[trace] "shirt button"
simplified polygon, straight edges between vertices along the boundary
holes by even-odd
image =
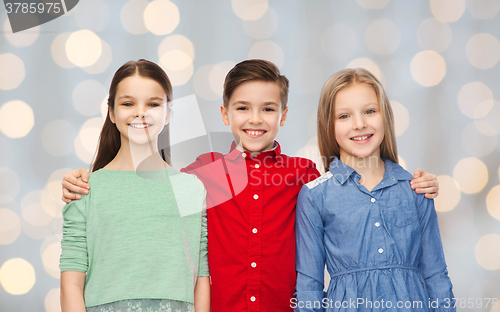
[[[371,198],[371,202],[373,203],[377,200],[375,198]]]
[[[255,164],[255,168],[259,169],[258,168],[261,166],[259,164]]]
[[[251,265],[254,269],[257,265],[255,262],[252,262]]]
[[[253,297],[250,297],[250,301],[255,302],[256,299],[255,296],[251,296]]]
[[[259,197],[256,193],[253,197],[256,201]]]
[[[246,153],[242,153],[242,157],[244,158],[248,155]]]
[[[377,221],[375,224],[376,227],[379,227],[380,225],[379,221],[378,223]]]
[[[254,234],[258,232],[257,228],[253,228],[252,232],[254,233]]]
[[[384,249],[383,251],[383,248],[379,248],[378,251],[380,254],[383,253]]]

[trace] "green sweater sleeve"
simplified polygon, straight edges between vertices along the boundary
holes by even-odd
[[[61,243],[62,252],[60,258],[60,271],[74,271],[87,272],[88,268],[88,254],[87,247],[86,224],[86,218],[78,207],[77,201],[72,201],[63,208],[63,237]]]
[[[208,246],[207,227],[207,213],[206,208],[207,210],[206,199],[206,190],[205,195],[203,203],[202,212],[202,216],[201,237],[200,242],[199,263],[198,276],[209,276],[208,255],[208,249],[207,244]]]

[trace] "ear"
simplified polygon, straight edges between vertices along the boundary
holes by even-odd
[[[225,106],[224,105],[223,103],[221,106],[221,114],[224,124],[224,125],[229,126],[230,124],[229,119],[228,112]]]
[[[288,111],[288,107],[287,106],[284,112],[281,117],[280,124],[281,127],[284,126],[287,116]]]
[[[168,111],[167,114],[165,122],[165,126],[166,125],[170,122],[171,112],[172,111]]]
[[[108,111],[111,122],[114,124],[116,123],[115,120],[114,110],[110,107],[108,107]]]

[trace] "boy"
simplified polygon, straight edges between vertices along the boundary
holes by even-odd
[[[320,176],[313,162],[303,158],[282,155],[280,145],[274,140],[280,127],[284,125],[288,111],[287,103],[289,82],[272,62],[261,60],[247,60],[238,64],[227,74],[224,84],[223,103],[221,107],[221,114],[225,125],[230,127],[235,139],[228,154],[214,153],[204,154],[182,171],[197,175],[207,188],[208,253],[211,278],[212,312],[257,311],[291,311],[290,300],[293,295],[296,277],[295,266],[295,206],[298,193],[303,185]],[[77,195],[69,193],[65,188],[81,193],[86,184],[76,179],[81,176],[85,182],[89,178],[85,170],[79,170],[65,175],[63,200],[77,199]],[[437,191],[435,176],[429,174],[415,181],[429,193]],[[414,176],[418,178],[423,172],[416,172]]]

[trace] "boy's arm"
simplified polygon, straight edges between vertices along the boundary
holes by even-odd
[[[197,279],[194,291],[194,304],[195,312],[210,312],[211,307],[210,304],[210,278],[207,276],[198,276]]]
[[[421,248],[421,255],[418,268],[424,279],[430,302],[431,311],[437,311],[441,312],[448,311],[457,311],[454,307],[455,303],[451,281],[449,277],[441,240],[438,223],[437,215],[435,209],[433,200],[422,197],[424,196],[415,195],[421,231],[422,235]]]
[[[84,290],[85,276],[85,272],[69,271],[65,271],[61,273],[60,290],[60,296],[61,308],[62,312],[84,312],[86,311],[83,294]]]
[[[73,200],[77,200],[81,199],[81,194],[88,194],[88,190],[91,187],[85,182],[88,182],[89,175],[88,171],[84,168],[79,168],[81,169],[74,170],[64,175],[63,180],[61,183],[62,185],[63,194],[62,199],[65,203],[69,203]],[[81,180],[77,179],[81,177]]]
[[[411,182],[411,188],[415,190],[417,194],[418,193],[425,193],[425,197],[430,199],[434,199],[438,196],[439,188],[439,183],[437,179],[436,175],[429,173],[423,171],[423,170],[419,168],[414,172],[413,177],[414,178]]]
[[[291,299],[291,307],[298,311],[323,311],[323,308],[319,308],[317,303],[322,307],[322,302],[324,295],[324,281],[325,259],[325,253],[323,233],[323,223],[319,210],[314,206],[312,196],[307,186],[304,186],[299,194],[296,210],[296,261],[297,279],[295,297]],[[306,307],[316,307],[312,309]]]

